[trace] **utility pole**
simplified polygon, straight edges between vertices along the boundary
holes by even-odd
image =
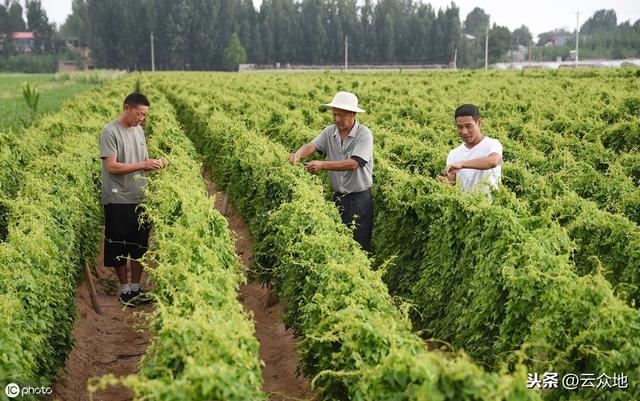
[[[529,46],[529,64],[531,64],[532,58],[532,39],[530,39]]]
[[[347,71],[348,69],[348,35],[345,35],[344,48],[344,70]]]
[[[579,48],[579,11],[577,12],[576,27],[576,38],[575,57],[575,64],[576,68],[578,66],[579,58],[579,52],[578,54]]]
[[[151,62],[152,72],[155,71],[155,66],[154,47],[154,36],[152,31],[150,35],[151,49]]]
[[[485,70],[488,70],[488,51],[489,35],[489,31],[490,21],[488,21],[487,28],[486,27],[485,46]]]
[[[457,69],[457,53],[458,51],[456,47],[454,50],[453,67],[454,70]]]

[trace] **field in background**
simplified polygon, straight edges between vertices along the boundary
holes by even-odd
[[[115,71],[96,71],[96,72],[65,74],[20,74],[0,73],[0,130],[13,129],[18,129],[23,126],[19,118],[28,119],[29,115],[29,109],[22,96],[22,89],[27,82],[40,93],[40,99],[38,111],[39,115],[46,114],[58,110],[65,101],[82,92],[99,85],[107,80],[114,79],[123,74]]]

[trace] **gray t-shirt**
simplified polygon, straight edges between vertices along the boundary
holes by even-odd
[[[372,177],[374,164],[373,151],[373,137],[371,131],[366,127],[356,121],[352,129],[343,142],[338,129],[335,125],[328,126],[315,138],[311,142],[318,150],[327,155],[327,160],[332,161],[340,161],[347,160],[355,156],[361,158],[365,163],[363,167],[359,165],[357,169],[345,171],[328,171],[329,180],[334,191],[344,194],[361,192],[370,188],[372,184]]]
[[[118,175],[108,174],[105,157],[116,156],[116,161],[122,163],[136,163],[143,162],[148,156],[146,141],[142,127],[138,126],[126,129],[116,119],[105,126],[100,137],[100,156],[102,160],[102,195],[101,200],[104,205],[112,203],[119,204],[140,204],[144,198],[143,189],[146,185],[146,180],[143,169],[124,175]]]

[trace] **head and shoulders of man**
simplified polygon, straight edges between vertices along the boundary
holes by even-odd
[[[117,118],[109,123],[106,128],[112,127],[119,130],[127,132],[134,132],[138,131],[142,134],[143,130],[143,126],[149,113],[150,103],[147,97],[141,93],[137,92],[133,92],[126,96],[124,100],[122,110]]]
[[[483,122],[481,114],[477,106],[473,104],[461,104],[454,112],[454,117],[458,135],[462,142],[455,150],[464,151],[472,150],[481,143],[498,142],[498,140],[485,135],[482,131],[482,126]]]
[[[354,138],[361,135],[372,136],[371,130],[357,120],[357,114],[365,112],[365,110],[358,107],[358,99],[355,94],[348,92],[341,91],[336,93],[331,102],[323,105],[331,109],[333,124],[327,126],[322,130],[327,134],[344,141],[348,138]]]

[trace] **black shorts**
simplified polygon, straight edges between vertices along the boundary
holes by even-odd
[[[110,267],[119,267],[126,264],[127,258],[136,259],[140,259],[148,249],[148,240],[150,227],[142,212],[142,208],[138,208],[138,204],[104,204],[105,224],[104,259],[104,265]]]

